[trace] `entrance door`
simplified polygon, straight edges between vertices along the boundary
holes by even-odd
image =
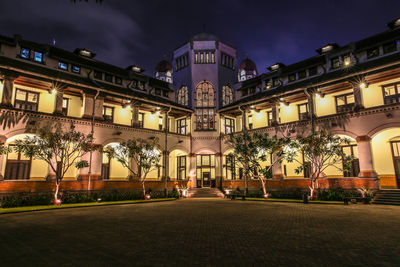
[[[203,187],[210,187],[211,185],[210,177],[211,178],[210,172],[203,172]]]
[[[392,148],[392,153],[394,166],[396,178],[397,183],[397,187],[400,188],[400,141],[393,141],[391,142]]]

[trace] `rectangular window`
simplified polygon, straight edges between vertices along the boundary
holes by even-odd
[[[65,70],[68,71],[68,63],[67,63],[60,61],[58,64],[59,69]]]
[[[186,156],[178,156],[177,159],[177,178],[178,180],[182,180],[186,179]]]
[[[383,91],[384,98],[384,102],[387,106],[389,104],[400,103],[400,83],[395,84],[387,85],[386,85],[382,87]]]
[[[105,77],[105,81],[108,82],[112,83],[113,79],[113,76],[111,74],[107,74],[106,72]]]
[[[186,119],[187,118],[185,118],[177,120],[177,133],[181,134],[186,135],[186,125],[187,127],[186,122],[187,124]]]
[[[253,129],[253,120],[252,115],[249,115],[248,118],[248,126],[250,130]]]
[[[199,63],[198,54],[196,51],[195,56],[195,63]]]
[[[138,122],[139,122],[138,124],[139,128],[144,128],[144,113],[139,113],[138,116]]]
[[[305,104],[299,104],[298,106],[298,110],[299,120],[307,120],[309,118],[308,113],[309,115],[308,108],[308,103],[303,103]]]
[[[16,91],[15,102],[14,107],[20,109],[35,111],[39,110],[38,109],[39,95],[39,93],[24,90],[18,89]]]
[[[234,119],[229,118],[225,118],[225,134],[230,134],[235,132],[235,123]]]
[[[119,85],[123,84],[122,83],[122,78],[120,77],[115,77],[115,83]]]
[[[256,87],[251,87],[250,90],[250,94],[254,94],[256,91]]]
[[[273,87],[277,87],[279,85],[279,81],[278,78],[274,78],[273,77],[272,82]]]
[[[215,52],[211,52],[211,62],[214,63],[215,63]]]
[[[169,92],[166,90],[164,90],[162,91],[163,97],[167,97],[168,99],[169,95]]]
[[[298,72],[298,79],[302,79],[306,78],[307,75],[305,70]]]
[[[268,126],[271,126],[273,123],[273,115],[272,111],[268,111],[267,114]]]
[[[379,47],[373,47],[375,48],[368,49],[367,52],[367,57],[368,59],[373,58],[379,56]]]
[[[94,78],[97,79],[102,80],[103,78],[103,73],[99,71],[94,71]]]
[[[80,74],[81,70],[80,66],[76,65],[72,65],[71,68],[72,72],[79,74]]]
[[[65,117],[66,116],[68,115],[69,99],[67,98],[63,98],[62,109],[62,113]]]
[[[385,54],[393,52],[397,50],[397,46],[396,41],[392,41],[392,42],[384,44],[383,47],[383,53]]]
[[[113,122],[114,111],[114,107],[104,106],[103,107],[103,117],[105,121],[109,122]]]
[[[334,69],[339,68],[340,66],[340,61],[339,57],[338,57],[331,59],[331,68]]]
[[[296,80],[296,74],[294,73],[295,74],[290,74],[288,77],[289,82],[292,82]]]
[[[316,66],[308,69],[309,75],[310,76],[314,76],[318,74],[318,67]]]
[[[156,95],[160,96],[161,94],[161,89],[157,88],[155,88],[155,95]]]
[[[209,63],[209,52],[206,52],[205,56],[206,54],[206,63]]]
[[[20,57],[26,59],[30,59],[30,49],[26,48],[21,48],[20,53]]]
[[[34,52],[34,56],[33,60],[36,62],[42,63],[43,61],[43,53],[41,52],[36,51]]]
[[[144,91],[145,89],[145,83],[142,81],[138,81],[137,84],[137,88],[140,90]]]
[[[225,178],[230,180],[234,180],[236,177],[236,173],[235,158],[231,155],[227,155],[225,158],[226,163],[225,168],[226,172],[225,173]]]
[[[196,112],[196,129],[199,130],[213,130],[215,129],[215,125],[214,120],[215,119],[214,114],[214,109],[202,108],[198,108]]]
[[[162,131],[163,129],[163,116],[159,116],[158,123],[159,127],[159,131]]]
[[[345,66],[349,66],[351,62],[350,54],[345,54],[347,55],[343,55],[343,65]]]
[[[266,80],[265,83],[265,90],[267,90],[271,88],[272,87],[271,80]]]
[[[337,113],[347,112],[352,111],[355,103],[353,93],[351,93],[347,94],[338,96],[335,97],[336,103],[336,107]]]

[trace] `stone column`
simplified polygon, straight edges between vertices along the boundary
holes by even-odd
[[[222,173],[223,173],[222,169],[223,165],[222,157],[222,153],[219,152],[215,154],[216,160],[215,167],[215,171],[216,187],[218,188],[222,188],[222,183],[223,177]]]
[[[359,160],[360,172],[358,176],[360,178],[374,178],[379,177],[374,169],[372,157],[371,142],[371,140],[369,136],[359,136],[355,139],[357,140],[357,144],[358,154]]]
[[[170,152],[166,150],[164,150],[163,153],[163,172],[162,179],[163,179],[167,181],[169,180],[169,156]]]
[[[273,179],[276,180],[280,180],[284,178],[282,170],[282,165],[279,163],[277,163],[273,165],[272,169]],[[277,157],[276,153],[273,153],[272,156],[272,160],[274,163]]]
[[[12,99],[14,83],[15,79],[19,78],[18,77],[18,74],[10,71],[2,71],[2,72],[4,75],[3,93],[2,96],[2,102],[1,104],[6,107],[12,107]]]
[[[362,97],[362,90],[359,85],[353,85],[353,91],[355,104],[355,108],[358,109],[363,109],[364,107]]]

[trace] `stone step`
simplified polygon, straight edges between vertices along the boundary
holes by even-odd
[[[193,198],[197,198],[195,197],[201,198],[212,197],[210,198],[224,197],[224,195],[219,189],[215,188],[190,188],[188,191],[190,197]]]
[[[393,189],[395,190],[381,190],[377,192],[374,198],[371,202],[373,204],[392,205],[400,205],[400,190],[397,190]]]

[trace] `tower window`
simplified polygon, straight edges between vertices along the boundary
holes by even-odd
[[[76,65],[72,65],[71,69],[72,71],[73,72],[79,74],[80,74],[81,70],[80,66]]]
[[[37,62],[42,63],[43,61],[43,53],[41,52],[36,51],[34,52],[34,56],[33,60]]]
[[[26,48],[21,48],[20,55],[20,57],[26,59],[30,59],[30,49]]]
[[[67,72],[68,68],[68,63],[67,63],[60,61],[58,64],[59,69],[66,70]]]

